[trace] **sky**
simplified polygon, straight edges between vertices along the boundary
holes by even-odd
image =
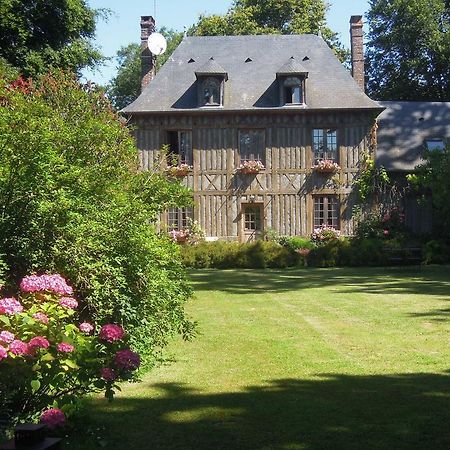
[[[110,0],[86,0],[92,8],[105,8],[111,10],[111,14],[107,22],[99,21],[97,25],[96,44],[105,56],[113,58],[118,49],[131,43],[140,41],[140,15],[152,15],[155,19],[157,28],[166,27],[181,31],[187,29],[196,22],[199,14],[224,14],[231,5],[232,0]],[[368,0],[328,0],[331,6],[327,16],[328,26],[340,34],[340,39],[345,46],[349,47],[349,20],[351,15],[363,15],[369,10]],[[94,71],[85,71],[84,76],[88,79],[102,85],[106,84],[116,74],[115,61],[111,60],[108,64]]]

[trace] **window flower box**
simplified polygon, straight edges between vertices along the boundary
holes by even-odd
[[[180,165],[168,166],[165,171],[168,176],[173,177],[182,178],[188,175],[192,169],[192,166],[191,166],[187,164],[178,164]]]
[[[314,170],[319,173],[335,173],[342,169],[340,167],[335,161],[327,159],[322,159],[324,160],[320,160],[313,166],[313,170]]]
[[[237,169],[237,171],[243,174],[258,174],[261,170],[265,169],[265,167],[260,160],[256,161],[250,160],[252,161],[246,161],[242,162],[240,166]]]

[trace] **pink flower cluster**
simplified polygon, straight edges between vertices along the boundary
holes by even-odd
[[[256,174],[265,169],[264,165],[261,161],[257,160],[248,160],[250,161],[245,161],[241,163],[241,165],[236,169],[240,172],[246,174]]]
[[[102,327],[100,331],[99,336],[100,339],[110,343],[120,340],[124,337],[124,331],[122,327],[118,325],[114,324],[107,324],[103,326]]]
[[[124,349],[116,352],[115,359],[114,361],[116,366],[120,369],[128,371],[136,370],[140,365],[140,359],[139,354],[134,352],[129,349]]]
[[[0,342],[6,343],[8,344],[14,341],[15,337],[13,333],[7,331],[3,331],[1,332],[0,333]]]
[[[49,429],[52,429],[64,426],[66,422],[66,418],[64,412],[57,408],[53,408],[47,410],[43,412],[40,419],[41,423],[45,424]]]
[[[117,377],[117,376],[115,372],[112,368],[106,367],[101,369],[101,375],[104,380],[109,381],[114,381]]]
[[[62,295],[72,295],[73,291],[72,287],[68,285],[66,281],[62,276],[58,274],[52,275],[34,275],[28,276],[23,278],[20,284],[20,289],[24,292],[28,293],[39,292],[51,292]]]
[[[89,334],[94,330],[94,326],[91,324],[87,322],[84,322],[79,325],[80,332],[81,331],[84,333]]]
[[[41,312],[36,312],[38,313],[33,314],[33,316],[32,316],[35,320],[44,324],[48,324],[49,320],[48,316],[45,314]]]
[[[7,357],[7,349],[5,348],[1,345],[0,346],[0,361],[5,358]]]
[[[28,344],[20,340],[13,340],[9,346],[9,351],[15,355],[19,356],[20,355],[25,355],[29,353],[29,349]]]
[[[318,172],[336,172],[340,170],[341,168],[338,164],[332,160],[328,159],[322,159],[317,162],[313,168],[314,169]]]
[[[169,235],[174,242],[178,242],[179,243],[184,242],[188,241],[187,240],[190,236],[190,230],[186,229],[182,230],[173,230],[169,232]]]
[[[14,298],[3,298],[1,299],[0,300],[0,314],[13,315],[17,313],[19,313],[23,311],[23,306]]]
[[[28,351],[33,354],[38,350],[41,349],[46,349],[48,348],[50,344],[48,340],[45,337],[41,336],[36,336],[31,339],[28,343]]]
[[[63,342],[62,342],[57,345],[57,350],[62,353],[69,353],[73,352],[75,348],[73,345]]]
[[[64,307],[75,310],[78,306],[78,303],[74,298],[70,297],[63,297],[59,300],[59,304]]]

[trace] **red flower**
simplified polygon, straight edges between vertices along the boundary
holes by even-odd
[[[107,324],[103,326],[102,327],[100,331],[99,336],[100,339],[111,343],[115,341],[121,340],[125,334],[123,329],[121,326],[113,324]]]
[[[56,408],[52,408],[47,410],[43,412],[40,419],[41,423],[45,424],[50,430],[55,428],[64,426],[66,422],[66,418],[64,414],[61,410]]]
[[[138,354],[134,352],[129,349],[123,349],[125,350],[120,350],[116,352],[115,359],[115,363],[118,368],[129,371],[136,370],[140,365],[140,358]]]

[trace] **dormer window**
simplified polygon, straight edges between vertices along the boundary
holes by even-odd
[[[304,93],[303,86],[303,82],[300,78],[296,77],[289,77],[284,80],[283,84],[284,90],[284,104],[304,104],[303,91]]]
[[[219,107],[223,105],[225,83],[228,78],[227,72],[212,58],[210,58],[205,65],[195,72],[197,78],[198,104],[199,107]]]
[[[280,106],[299,105],[304,105],[306,102],[306,80],[308,76],[308,72],[300,63],[296,61],[294,57],[291,57],[288,62],[281,67],[276,74],[278,79],[280,96]]]
[[[221,96],[221,82],[218,78],[208,77],[202,83],[202,87],[201,92],[203,96],[204,105],[206,106],[210,105],[211,106],[219,106],[223,104]]]

